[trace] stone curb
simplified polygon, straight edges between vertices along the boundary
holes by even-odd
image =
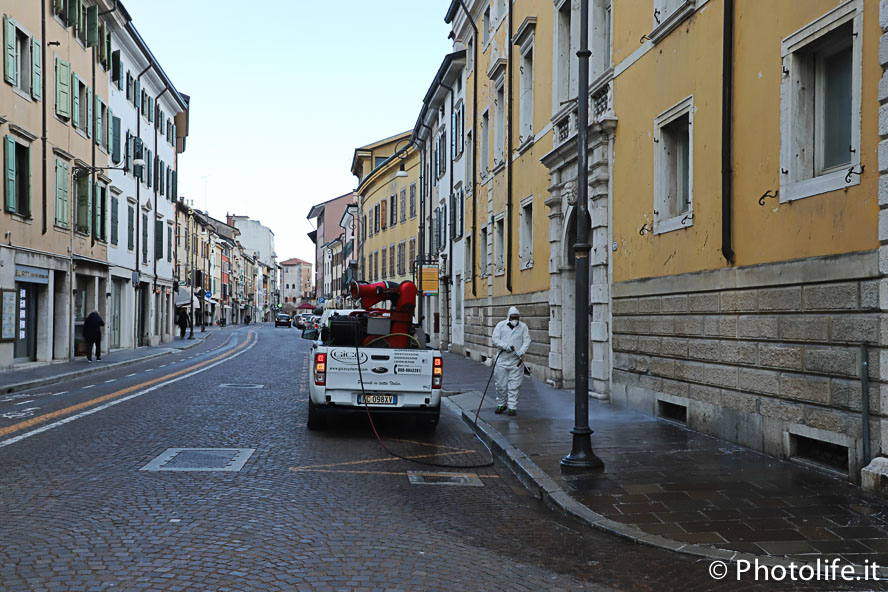
[[[486,442],[495,456],[499,457],[534,496],[553,509],[587,524],[597,530],[637,543],[664,550],[677,552],[714,561],[737,562],[744,560],[754,564],[757,560],[759,565],[790,567],[791,563],[798,567],[808,565],[817,567],[813,561],[765,555],[757,555],[703,545],[687,543],[648,533],[634,526],[610,519],[593,511],[573,498],[565,491],[541,468],[533,462],[527,454],[515,447],[491,425],[479,417],[476,428],[474,422],[474,411],[464,409],[447,398],[442,398],[442,403],[455,413]],[[879,576],[888,578],[888,566],[879,568]],[[855,574],[863,575],[864,566],[855,566]],[[474,393],[480,396],[481,391],[467,391],[463,393]],[[449,395],[460,394],[451,391]]]
[[[164,351],[155,352],[138,358],[107,364],[98,365],[49,377],[20,382],[0,387],[0,394],[9,394],[32,388],[51,385],[70,379],[74,379],[111,369],[124,367],[174,353],[178,351],[184,351],[195,347],[206,340],[206,337],[195,339],[193,343],[180,347],[169,347]]]

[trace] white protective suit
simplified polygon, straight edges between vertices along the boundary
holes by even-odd
[[[492,341],[498,352],[494,373],[495,383],[497,394],[496,401],[498,406],[507,405],[508,409],[517,410],[518,391],[523,380],[524,370],[523,365],[519,366],[519,361],[524,355],[529,347],[531,342],[527,325],[519,320],[514,328],[509,326],[509,316],[519,315],[518,309],[514,306],[509,309],[507,319],[498,323],[493,332]]]

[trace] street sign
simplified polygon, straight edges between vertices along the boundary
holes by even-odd
[[[211,291],[206,291],[205,293],[205,297],[206,299],[210,299],[212,296],[212,295]]]
[[[324,297],[320,297],[318,300],[319,303],[322,304],[325,302],[325,298]]]

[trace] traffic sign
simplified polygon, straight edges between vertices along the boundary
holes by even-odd
[[[319,303],[322,304],[325,302],[325,298],[324,297],[320,297],[318,300]]]
[[[212,292],[210,291],[206,291],[205,293],[205,297],[206,299],[210,299],[212,296]]]

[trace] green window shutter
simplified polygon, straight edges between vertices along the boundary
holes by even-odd
[[[149,123],[152,123],[154,120],[154,99],[149,96],[147,102],[148,103],[147,108],[147,114]]]
[[[111,78],[118,90],[122,90],[121,64],[120,57],[120,50],[113,50],[111,53]]]
[[[127,245],[129,250],[134,250],[134,234],[135,212],[133,206],[128,206],[128,233],[127,237],[128,241]]]
[[[86,47],[96,47],[99,43],[99,22],[98,15],[99,9],[98,5],[87,7],[86,39],[87,39]]]
[[[156,260],[163,260],[163,231],[164,229],[162,220],[155,220],[155,251],[154,255]]]
[[[12,136],[7,135],[4,142],[5,162],[5,207],[8,212],[17,212],[16,201],[16,178],[15,155],[15,142]]]
[[[77,231],[87,233],[89,226],[89,213],[87,191],[88,191],[89,179],[86,177],[76,177],[76,217],[75,226]]]
[[[102,135],[103,123],[101,105],[102,107],[102,102],[98,95],[96,95],[95,100],[95,131],[94,135],[96,144],[101,146],[102,142]]]
[[[132,96],[133,104],[138,108],[140,108],[140,81],[136,78],[133,82],[133,92]]]
[[[108,152],[111,153],[112,137],[112,127],[113,113],[112,109],[108,105],[105,121],[105,126],[103,132],[103,145]]]
[[[173,245],[172,247],[173,240],[173,230],[170,226],[167,229],[167,262],[171,262],[172,260]]]
[[[16,50],[16,27],[14,21],[10,18],[4,15],[4,53],[5,57],[4,62],[4,78],[7,83],[15,85],[18,79],[16,67],[17,67]]]
[[[112,122],[111,127],[111,144],[112,160],[113,164],[120,164],[121,160],[121,119],[117,117],[110,117]]]
[[[65,204],[67,197],[67,168],[64,162],[56,158],[56,193],[55,216],[55,223],[60,226],[66,226],[67,220],[65,214]]]
[[[127,84],[126,93],[126,100],[132,100],[133,95],[134,79],[131,72],[128,70],[126,74],[126,86]]]
[[[42,55],[40,42],[36,39],[32,39],[32,75],[31,82],[32,86],[31,91],[32,97],[36,100],[40,101],[42,90]]]
[[[79,87],[80,84],[78,75],[75,72],[72,76],[71,90],[72,104],[72,114],[71,114],[73,126],[78,129],[80,122],[80,110]]]
[[[149,188],[152,187],[153,162],[152,154],[151,150],[147,150],[147,155],[146,161],[147,167],[147,185]]]
[[[173,170],[172,173],[172,181],[171,179],[172,187],[172,197],[175,202],[178,198],[177,187],[177,171]]]
[[[56,86],[55,110],[57,115],[68,118],[71,116],[71,98],[72,100],[71,83],[72,79],[69,63],[57,57],[55,59],[55,88]]]
[[[106,25],[105,29],[104,42],[105,51],[104,49],[105,57],[105,69],[106,71],[110,69],[112,65],[112,34],[110,30]],[[118,88],[119,86],[119,76],[118,78]]]
[[[119,218],[119,202],[118,197],[112,196],[111,201],[111,242],[113,245],[117,245],[119,241],[119,234],[118,230]]]
[[[92,229],[92,220],[93,202],[92,183],[89,178],[86,178],[87,181],[86,186],[86,194],[87,198],[86,203],[87,214],[86,219],[86,233],[91,235]]]
[[[95,204],[95,235],[97,239],[105,239],[104,216],[104,210],[105,206],[104,201],[104,194],[97,182],[92,184]]]
[[[125,140],[125,144],[123,145],[124,157],[124,172],[133,172],[131,169],[130,135],[130,133],[127,129]]]
[[[158,167],[158,189],[161,196],[165,195],[164,170],[164,162],[161,160]]]
[[[67,21],[69,26],[74,26],[75,28],[79,28],[79,22],[81,11],[81,4],[80,0],[69,0],[68,9],[68,15]]]
[[[87,115],[86,119],[87,123],[86,128],[86,133],[87,137],[92,137],[92,129],[94,124],[93,115],[93,101],[92,97],[93,95],[92,90],[88,85],[86,88],[86,103]]]

